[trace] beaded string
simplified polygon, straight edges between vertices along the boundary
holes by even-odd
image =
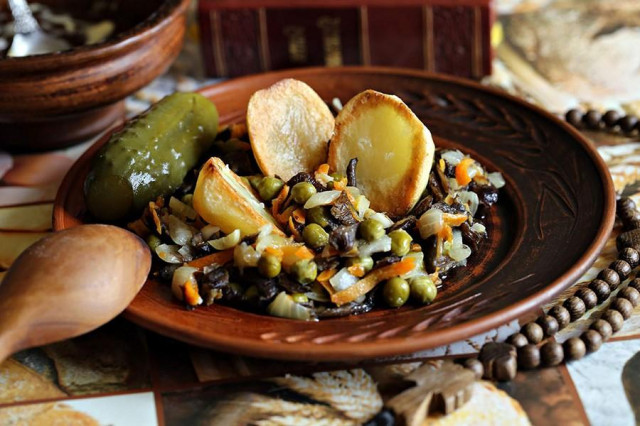
[[[586,112],[576,109],[571,109],[564,115],[567,122],[577,128],[581,129],[598,130],[619,131],[627,135],[631,135],[635,131],[640,131],[640,120],[635,115],[621,115],[618,111],[612,110],[607,111],[603,114],[595,110],[589,110]]]
[[[537,319],[522,326],[519,332],[513,334],[503,343],[490,342],[483,345],[478,357],[463,360],[462,364],[473,371],[479,377],[501,381],[513,380],[518,369],[524,370],[556,366],[562,363],[580,359],[589,353],[597,351],[605,341],[622,328],[624,321],[631,317],[633,309],[640,304],[640,277],[634,279],[617,293],[615,297],[610,296],[640,263],[640,212],[633,200],[623,197],[616,202],[616,214],[622,222],[625,232],[617,237],[618,257],[609,266],[600,271],[596,278],[561,303],[555,305]],[[568,122],[578,128],[586,127],[592,130],[618,130],[628,135],[640,130],[640,121],[633,115],[623,116],[616,111],[608,111],[603,115],[593,109],[585,113],[575,109],[567,112],[565,117]],[[577,337],[571,337],[561,344],[552,339],[558,332],[584,316],[586,312],[605,303],[611,298],[611,302],[606,310],[590,324],[589,328]]]

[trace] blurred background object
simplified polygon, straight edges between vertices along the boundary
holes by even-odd
[[[614,108],[638,113],[640,96],[640,3],[636,0],[526,0],[522,1],[497,1],[498,10],[503,12],[497,25],[498,40],[494,40],[497,54],[496,71],[492,78],[493,83],[521,90],[535,101],[556,112],[561,112],[578,105],[600,109]]]
[[[295,2],[280,0],[265,0],[248,2],[240,0],[200,0],[198,9],[204,62],[209,76],[230,77],[279,69],[307,66],[373,65],[415,68],[473,78],[479,78],[491,73],[490,31],[492,16],[491,0],[472,0],[445,2],[432,0],[388,1],[359,0],[325,1],[304,0]]]

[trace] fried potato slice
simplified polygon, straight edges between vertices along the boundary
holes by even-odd
[[[332,135],[335,121],[329,108],[316,92],[305,83],[294,79],[284,79],[267,88],[253,94],[248,104],[247,117],[247,125],[254,155],[260,168],[265,175],[277,175],[286,181],[299,172],[311,172],[326,160],[328,142]]]
[[[372,209],[385,212],[393,216],[399,216],[407,214],[415,204],[426,187],[433,160],[435,148],[430,132],[426,127],[400,98],[371,90],[366,90],[353,97],[337,115],[335,132],[329,148],[328,162],[332,169],[338,172],[344,173],[351,158],[358,158],[356,173],[358,186],[366,197],[370,200]]]
[[[220,159],[212,156],[205,164],[200,172],[196,185],[193,197],[193,206],[197,213],[207,222],[220,227],[223,232],[228,233],[232,232],[236,229],[240,230],[242,237],[257,233],[263,226],[269,224],[273,225],[274,232],[284,235],[280,230],[275,220],[269,213],[247,185]]]

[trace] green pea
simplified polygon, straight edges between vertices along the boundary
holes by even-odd
[[[260,181],[258,185],[257,190],[261,198],[265,201],[269,201],[276,197],[284,185],[283,181],[275,177],[267,176]]]
[[[256,191],[258,190],[258,186],[261,181],[263,178],[263,176],[259,175],[253,175],[245,178],[249,183],[251,187],[255,189]]]
[[[435,298],[437,294],[437,288],[435,284],[432,279],[426,276],[421,276],[410,279],[410,294],[412,299],[422,304],[427,304],[432,302]]]
[[[291,295],[291,296],[294,302],[299,303],[307,303],[309,300],[307,296],[303,293],[295,293]]]
[[[340,181],[346,178],[345,175],[342,174],[337,172],[335,172],[328,175],[333,178],[336,181]]]
[[[303,233],[303,238],[305,242],[314,248],[319,248],[323,247],[328,243],[329,239],[329,234],[319,225],[315,223],[311,223],[304,228]]]
[[[310,209],[306,212],[306,218],[307,222],[311,223],[315,223],[319,225],[324,228],[330,224],[329,216],[326,210],[323,206],[318,206]]]
[[[260,274],[268,278],[274,278],[280,273],[281,269],[281,263],[279,259],[275,256],[268,253],[264,253],[260,258],[258,262],[258,270]]]
[[[391,251],[393,255],[399,256],[403,256],[409,253],[411,246],[412,238],[406,231],[398,229],[388,234],[391,239]]]
[[[362,266],[365,272],[369,272],[374,266],[374,261],[372,257],[366,256],[368,257],[356,257],[348,258],[346,262],[346,267],[357,266]]]
[[[291,267],[291,273],[296,280],[300,283],[305,285],[311,283],[316,280],[317,274],[317,266],[315,262],[308,259],[298,261]]]
[[[292,187],[291,193],[293,200],[297,203],[302,205],[313,195],[317,192],[316,188],[312,184],[308,182],[299,182]]]
[[[246,289],[244,293],[244,298],[248,300],[250,300],[255,299],[259,297],[259,292],[257,286],[253,285],[252,285]]]
[[[244,288],[239,284],[235,282],[230,282],[228,285],[228,287],[232,290],[233,294],[241,294],[244,292]]]
[[[162,242],[159,237],[154,234],[149,234],[151,235],[147,236],[146,241],[152,251],[156,252],[155,251],[158,246],[162,244]]]
[[[370,242],[374,241],[380,238],[385,235],[385,230],[382,224],[378,221],[374,219],[366,219],[365,221],[361,222],[358,228],[361,237]]]
[[[408,283],[405,279],[397,277],[387,280],[383,289],[383,298],[388,305],[392,307],[399,307],[405,304],[409,297],[410,293],[410,287]]]

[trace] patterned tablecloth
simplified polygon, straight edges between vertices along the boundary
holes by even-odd
[[[381,409],[384,400],[400,391],[401,378],[424,363],[439,371],[448,361],[434,361],[477,352],[485,341],[503,340],[521,326],[515,321],[485,334],[444,347],[402,357],[378,360],[360,365],[281,362],[242,357],[201,349],[152,333],[119,318],[93,332],[77,338],[20,352],[0,365],[0,424],[60,424],[141,425],[230,424],[249,422],[256,424],[358,424],[371,420]],[[599,351],[579,361],[558,367],[519,373],[511,383],[479,381],[472,385],[473,396],[466,404],[448,416],[436,414],[425,420],[430,424],[640,425],[640,306],[629,321]],[[66,150],[32,155],[0,155],[0,268],[7,268],[24,248],[50,231],[52,203],[57,186],[75,159],[90,145],[91,141]],[[627,138],[618,135],[585,133],[594,143],[609,166],[618,192],[626,191],[640,204],[640,195],[633,187],[640,173],[640,145],[637,134]],[[499,45],[496,72],[488,83],[504,87],[545,105],[544,90],[532,92],[532,87],[546,89],[554,86],[535,72],[535,67],[522,70],[522,60],[514,57],[512,48]],[[177,69],[126,101],[130,115],[137,113],[164,94],[177,90],[190,90],[209,81],[183,77],[185,69],[179,61]],[[615,230],[596,263],[567,293],[595,278],[595,273],[615,258]],[[583,320],[558,333],[559,342],[579,333],[589,321]],[[561,98],[561,108],[580,103],[579,96]],[[374,418],[379,425],[390,419],[383,413]],[[558,97],[551,97],[552,109],[558,112]],[[187,58],[194,52],[192,44],[185,47]],[[598,307],[585,318],[597,314]]]

